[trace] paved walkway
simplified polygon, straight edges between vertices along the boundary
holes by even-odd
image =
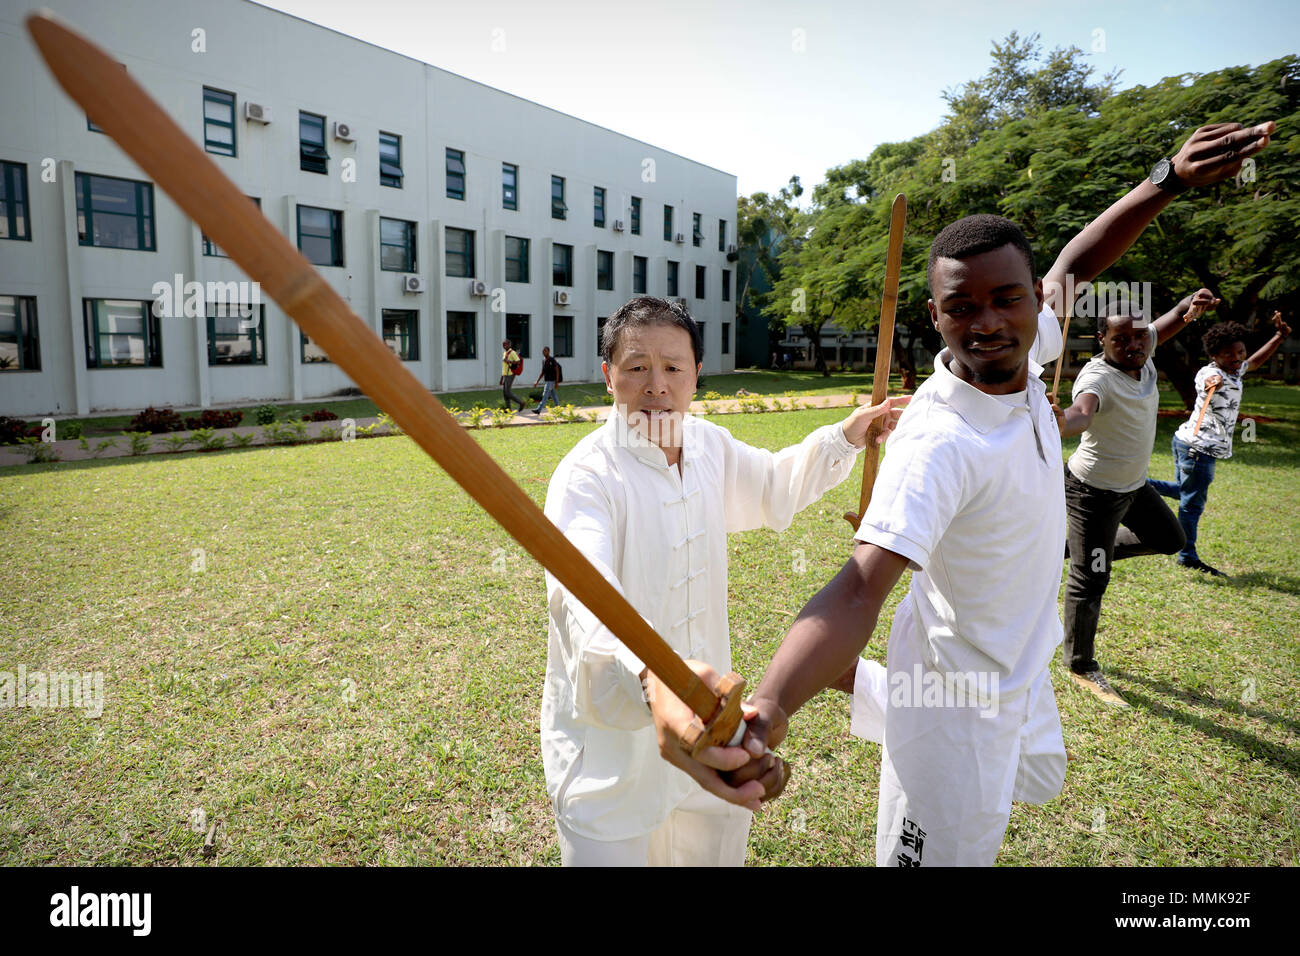
[[[59,461],[71,461],[131,457],[130,439],[120,434],[115,436],[88,436],[82,449],[80,439],[66,439],[48,443],[46,450],[54,453]],[[808,396],[749,396],[749,400],[762,397],[769,411],[789,411],[793,401],[799,409],[843,407],[862,402],[866,397],[843,394]],[[245,424],[234,428],[213,429],[214,437],[225,437],[224,448],[265,446],[270,444],[262,425]],[[728,414],[745,412],[740,398],[724,398],[718,400],[693,402],[690,411],[697,414]],[[26,464],[29,460],[23,445],[15,446],[0,446],[0,467]],[[147,455],[175,453],[164,441],[175,436],[193,436],[190,431],[151,435]],[[306,441],[316,441],[325,429],[339,430],[341,423],[336,420],[323,422],[302,422]],[[516,413],[505,427],[555,424],[553,420],[529,412]],[[612,405],[602,404],[575,408],[588,420],[604,421],[612,411]],[[374,426],[369,435],[378,436],[389,433],[377,417],[355,419],[359,438],[364,436],[364,429]],[[232,435],[254,435],[248,446],[236,446]],[[112,437],[117,445],[96,454],[96,445]],[[189,453],[198,450],[194,445],[187,445],[180,450]],[[459,416],[463,423],[467,413],[462,411]]]

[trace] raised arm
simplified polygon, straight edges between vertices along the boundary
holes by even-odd
[[[1153,323],[1157,336],[1157,344],[1163,344],[1210,309],[1217,307],[1221,301],[1210,290],[1203,288],[1191,295],[1186,296],[1168,312],[1163,315]]]
[[[1255,353],[1247,361],[1244,371],[1255,371],[1263,366],[1291,333],[1291,328],[1284,320],[1280,311],[1275,311],[1272,317],[1273,324],[1277,330],[1274,336]]]
[[[1067,275],[1073,275],[1074,286],[1094,279],[1121,257],[1145,229],[1174,197],[1176,192],[1160,188],[1148,178],[1111,206],[1068,243],[1044,279],[1044,292],[1048,303],[1057,315],[1064,315],[1067,303],[1063,301]],[[1244,159],[1264,150],[1277,126],[1269,121],[1246,129],[1240,123],[1220,123],[1201,127],[1192,134],[1172,160],[1172,174],[1176,190],[1213,184],[1237,175]]]

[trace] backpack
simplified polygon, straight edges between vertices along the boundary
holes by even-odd
[[[517,356],[517,361],[511,364],[510,369],[510,374],[513,376],[518,376],[523,374],[523,368],[524,364],[522,358]]]
[[[555,381],[556,385],[562,383],[563,379],[562,366],[552,358],[555,367],[556,379]]]

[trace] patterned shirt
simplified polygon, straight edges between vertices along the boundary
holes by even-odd
[[[1242,377],[1249,369],[1249,363],[1244,363],[1238,373],[1234,375],[1223,371],[1213,362],[1198,371],[1195,378],[1197,398],[1190,418],[1177,429],[1175,436],[1194,450],[1218,459],[1231,458],[1233,435],[1242,395]],[[1200,414],[1205,406],[1208,389],[1206,382],[1214,374],[1223,380],[1209,398],[1209,406],[1202,419]],[[1201,426],[1199,432],[1194,435],[1197,419],[1201,418]]]

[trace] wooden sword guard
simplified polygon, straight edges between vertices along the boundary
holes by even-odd
[[[702,724],[698,717],[692,721],[683,737],[683,742],[689,749],[692,756],[698,758],[700,751],[709,746],[728,747],[739,742],[734,740],[742,722],[741,704],[746,684],[745,680],[733,672],[729,672],[720,678],[714,690],[719,699],[719,705],[707,725]]]

